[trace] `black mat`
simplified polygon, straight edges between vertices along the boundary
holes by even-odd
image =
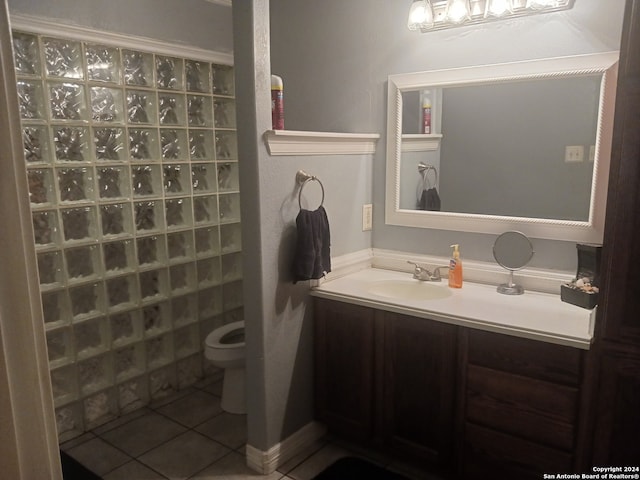
[[[390,471],[359,458],[353,457],[345,457],[338,460],[316,476],[313,480],[380,480],[409,480],[403,476]]]
[[[63,475],[63,480],[102,480],[102,479],[64,452],[60,451]]]

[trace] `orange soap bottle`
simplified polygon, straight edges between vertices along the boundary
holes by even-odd
[[[452,258],[450,259],[448,281],[449,287],[454,288],[461,288],[463,283],[463,278],[462,263],[460,259],[459,247],[458,243],[450,246],[453,250]]]

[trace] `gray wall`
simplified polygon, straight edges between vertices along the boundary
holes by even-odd
[[[601,81],[596,77],[579,77],[568,79],[549,79],[445,89],[443,96],[442,129],[445,133],[441,146],[441,168],[440,193],[443,211],[584,221],[588,220],[593,164],[587,159],[574,163],[565,163],[565,145],[582,145],[588,158],[590,145],[595,145]]]
[[[247,337],[247,373],[250,392],[248,399],[249,445],[264,451],[295,432],[313,419],[313,331],[311,305],[309,301],[309,282],[292,283],[291,268],[295,242],[295,219],[300,209],[295,178],[297,170],[303,169],[321,180],[325,190],[324,206],[327,211],[332,235],[331,249],[334,256],[371,247],[371,232],[361,232],[361,204],[371,202],[371,156],[358,155],[342,156],[269,156],[262,134],[271,128],[270,107],[270,87],[269,0],[235,2],[233,9],[237,103],[239,120],[238,125],[243,231],[245,314]],[[321,199],[318,184],[310,183],[305,187],[302,197],[304,208],[315,209]],[[285,127],[296,130],[295,122],[290,122],[287,113],[287,97],[285,84]]]
[[[272,69],[284,78],[287,129],[322,130],[353,132],[378,132],[382,134],[372,168],[373,176],[374,230],[373,246],[418,253],[448,256],[450,243],[461,243],[463,258],[492,261],[491,249],[495,236],[384,225],[384,198],[386,135],[386,82],[389,74],[608,51],[619,49],[624,0],[578,0],[571,11],[420,34],[406,30],[406,18],[410,2],[379,0],[327,0],[320,2],[300,2],[296,0],[272,0],[271,11]],[[574,243],[533,239],[536,254],[530,266],[574,270],[577,263]],[[345,176],[342,180],[345,191],[352,179]]]
[[[105,31],[151,38],[211,50],[222,53],[229,53],[233,51],[232,35],[231,8],[201,0],[104,0],[8,0],[10,15],[20,14],[56,20],[56,23],[93,28]]]

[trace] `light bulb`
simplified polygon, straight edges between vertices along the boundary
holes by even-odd
[[[487,0],[487,3],[485,16],[491,16],[500,17],[507,14],[512,13],[512,0]]]
[[[447,20],[453,23],[461,23],[465,21],[469,18],[470,14],[470,10],[468,0],[448,0],[446,14]]]
[[[408,26],[409,30],[415,30],[429,28],[433,26],[433,12],[429,0],[417,0],[412,3],[409,14],[408,21]]]
[[[546,8],[555,7],[558,1],[554,0],[527,0],[526,8],[537,10],[543,9]]]

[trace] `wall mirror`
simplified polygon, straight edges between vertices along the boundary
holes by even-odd
[[[389,76],[388,95],[386,194],[385,220],[387,224],[495,234],[508,230],[517,230],[530,237],[582,242],[602,242],[617,75],[618,52],[604,53],[443,70],[437,70]],[[437,202],[421,202],[421,193],[427,190],[438,195]],[[424,107],[428,107],[428,128],[424,134]],[[438,205],[434,211],[424,205]]]

